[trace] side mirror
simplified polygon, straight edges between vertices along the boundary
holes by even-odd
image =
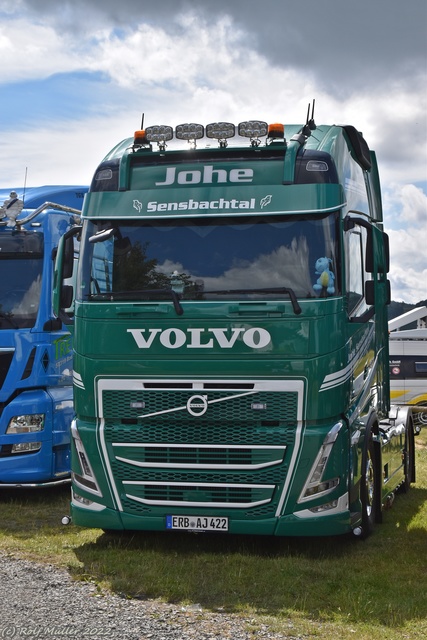
[[[389,280],[387,278],[386,283],[386,290],[387,294],[386,303],[388,306],[391,302],[391,285]]]
[[[374,306],[375,302],[375,289],[374,284],[375,284],[373,280],[369,280],[365,282],[365,296],[366,304],[370,306]]]
[[[63,285],[61,289],[61,308],[64,309],[68,309],[72,306],[74,290],[73,286],[69,285]]]
[[[385,269],[386,273],[388,273],[390,269],[390,256],[389,241],[389,237],[384,231],[383,234],[383,240],[385,255]]]
[[[74,236],[69,236],[64,239],[64,250],[63,271],[62,275],[63,279],[71,278],[73,274],[74,260]]]
[[[56,254],[54,275],[53,298],[53,309],[54,313],[64,324],[69,325],[73,323],[72,315],[72,311],[74,292],[74,287],[68,281],[74,276],[74,239],[81,231],[82,226],[76,226],[66,232],[60,239]]]
[[[347,215],[344,221],[344,231],[348,231],[355,228],[356,225],[365,228],[367,232],[366,255],[366,261],[365,268],[368,273],[374,273],[374,253],[373,230],[372,225],[367,221],[362,218],[357,218]]]
[[[375,306],[375,284],[374,280],[369,280],[365,282],[365,298],[367,305],[371,306]],[[385,284],[385,288],[386,298],[383,304],[389,305],[391,301],[391,292],[390,281],[386,279]]]

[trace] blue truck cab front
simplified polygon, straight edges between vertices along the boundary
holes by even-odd
[[[87,188],[82,186],[58,186],[27,189],[25,195],[21,191],[0,190],[0,244],[0,486],[37,486],[68,482],[70,474],[70,424],[73,417],[72,372],[72,337],[69,331],[52,313],[53,262],[60,237],[77,222]]]

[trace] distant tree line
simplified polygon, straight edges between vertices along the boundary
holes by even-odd
[[[417,307],[427,306],[427,299],[414,304],[411,304],[403,302],[392,301],[388,307],[388,319],[390,320],[403,314]],[[416,322],[415,322],[405,327],[405,329],[416,328]]]

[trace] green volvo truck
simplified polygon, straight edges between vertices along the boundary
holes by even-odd
[[[76,417],[72,424],[72,512],[63,521],[106,530],[209,531],[287,536],[315,536],[351,533],[367,537],[400,486],[405,491],[415,479],[414,432],[410,407],[390,407],[387,307],[390,298],[388,240],[384,230],[376,156],[354,126],[316,125],[308,113],[305,125],[288,125],[254,122],[147,126],[116,146],[98,166],[84,203],[81,228],[67,231],[57,253],[54,306],[59,319],[74,326],[74,392]],[[76,237],[80,243],[78,270],[73,281],[73,255]]]

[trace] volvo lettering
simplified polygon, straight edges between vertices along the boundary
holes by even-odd
[[[238,328],[233,327],[229,328],[212,328],[208,329],[200,328],[189,328],[186,333],[181,328],[153,329],[127,329],[126,331],[132,335],[139,349],[147,349],[151,347],[156,337],[165,348],[174,349],[182,347],[189,348],[202,348],[212,349],[216,346],[222,349],[232,348],[238,339],[242,341],[248,347],[252,349],[260,349],[265,347],[271,342],[271,337],[268,331],[262,328],[257,327],[246,329],[243,327]],[[147,330],[147,337],[143,335]]]

